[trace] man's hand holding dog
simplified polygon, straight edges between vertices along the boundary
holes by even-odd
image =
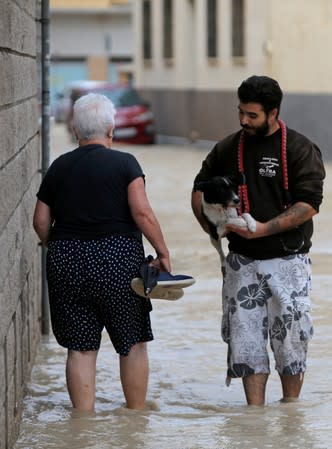
[[[297,202],[279,215],[264,223],[256,221],[256,229],[253,233],[247,229],[248,228],[236,226],[232,224],[227,224],[225,231],[234,232],[246,239],[251,239],[258,238],[280,233],[298,226],[305,222],[314,216],[317,212],[312,206],[307,203],[301,202]]]
[[[263,223],[256,221],[256,229],[254,232],[249,230],[247,227],[241,226],[237,226],[233,224],[227,224],[226,227],[226,233],[231,232],[232,232],[236,233],[244,238],[248,239],[252,239],[262,237],[265,235],[267,223]]]

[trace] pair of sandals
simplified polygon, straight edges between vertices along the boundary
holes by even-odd
[[[195,283],[195,279],[191,276],[179,274],[180,275],[173,275],[170,273],[164,271],[160,271],[151,264],[153,258],[150,254],[142,264],[140,268],[140,276],[131,280],[131,286],[135,293],[142,297],[152,299],[179,300],[184,294],[183,288],[189,287]]]

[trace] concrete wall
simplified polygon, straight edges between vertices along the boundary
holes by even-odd
[[[38,170],[40,166],[40,142],[38,124],[36,45],[36,0],[0,0],[0,187],[0,372],[0,449],[10,449],[16,439],[20,420],[25,383],[29,378],[40,333],[40,250],[37,246],[37,240],[32,228],[32,217],[36,191],[40,181]]]
[[[216,141],[238,128],[236,89],[243,80],[253,74],[266,74],[278,80],[285,95],[281,115],[289,126],[305,134],[319,145],[326,160],[332,160],[332,129],[330,125],[330,118],[332,107],[332,85],[331,80],[332,60],[329,56],[332,40],[332,0],[244,0],[245,30],[245,57],[238,59],[231,55],[231,22],[232,0],[217,0],[218,53],[216,58],[208,58],[206,52],[207,25],[206,20],[206,0],[174,0],[174,58],[170,61],[162,58],[162,0],[151,0],[152,20],[152,59],[145,62],[142,57],[142,0],[136,0],[133,4],[133,19],[135,38],[135,84],[145,98],[151,102],[157,119],[157,133],[161,136],[160,141],[172,141],[180,143],[182,138],[186,140],[196,138],[203,141]]]
[[[119,11],[116,12],[112,9],[103,13],[88,13],[83,10],[70,12],[63,10],[51,9],[51,52],[53,58],[86,58],[90,55],[104,55],[114,58],[132,58],[133,54],[133,36],[131,24],[131,9],[124,4]]]
[[[271,48],[271,73],[280,83],[286,91],[296,93],[332,93],[331,73],[332,69],[332,60],[329,55],[332,44],[332,0],[280,0],[271,2],[270,18]]]
[[[237,110],[238,103],[236,90],[230,91],[211,90],[211,91],[159,89],[139,89],[143,98],[150,102],[156,117],[156,125],[159,142],[172,142],[181,144],[193,140],[196,144],[211,147],[214,142],[239,129],[239,124]],[[285,92],[280,116],[290,128],[293,128],[305,135],[317,144],[320,148],[326,161],[332,161],[332,129],[330,125],[330,119],[332,107],[332,95],[324,94],[295,94]]]
[[[208,58],[206,52],[207,27],[206,18],[206,0],[181,0],[173,1],[173,9],[174,57],[172,61],[164,60],[162,54],[162,25],[163,15],[162,10],[163,0],[151,0],[152,18],[152,58],[148,63],[142,59],[142,0],[136,0],[133,4],[133,21],[136,38],[134,42],[136,85],[141,88],[169,89],[234,90],[243,79],[253,74],[266,74],[278,79],[285,92],[300,93],[332,93],[331,73],[332,69],[332,60],[329,56],[332,43],[332,0],[244,0],[245,40],[245,56],[239,60],[231,56],[231,32],[232,0],[217,0],[218,53],[216,58]]]
[[[270,56],[267,50],[270,35],[269,30],[269,10],[270,0],[245,0],[245,58],[234,58],[231,53],[232,34],[231,29],[232,0],[218,0],[217,5],[218,39],[218,54],[216,58],[208,58],[206,48],[207,43],[206,0],[181,0],[173,1],[173,31],[174,59],[165,61],[162,54],[163,6],[163,0],[151,0],[152,20],[152,60],[147,62],[143,60],[142,49],[143,30],[142,25],[142,0],[134,0],[133,7],[134,44],[135,60],[135,82],[137,87],[147,89],[172,89],[225,90],[232,90],[247,76],[254,73],[268,73],[270,69]]]
[[[132,68],[134,40],[132,25],[132,8],[127,1],[114,2],[107,0],[97,2],[95,1],[69,0],[65,1],[53,0],[50,4],[51,20],[50,24],[51,46],[51,71],[50,75],[51,93],[51,106],[56,108],[56,93],[62,93],[67,84],[81,79],[92,79],[109,81],[114,83],[118,82],[127,74],[132,77],[133,66]]]

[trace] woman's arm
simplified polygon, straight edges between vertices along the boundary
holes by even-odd
[[[52,222],[51,211],[48,205],[39,200],[37,200],[34,213],[33,222],[33,226],[35,230],[43,245],[47,245],[49,238]]]
[[[167,247],[158,221],[150,205],[146,193],[143,177],[138,177],[129,184],[128,189],[128,201],[132,216],[140,230],[156,251],[158,261],[156,265],[161,269],[171,272],[171,266],[169,256],[169,252]]]

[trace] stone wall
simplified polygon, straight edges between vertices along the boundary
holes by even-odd
[[[0,0],[0,198],[0,384],[0,449],[12,448],[17,436],[21,414],[25,383],[29,378],[40,334],[41,306],[40,257],[40,248],[32,227],[32,219],[36,193],[40,180],[39,168],[41,164],[40,149],[40,133],[38,120],[36,35],[36,10],[37,0]]]

